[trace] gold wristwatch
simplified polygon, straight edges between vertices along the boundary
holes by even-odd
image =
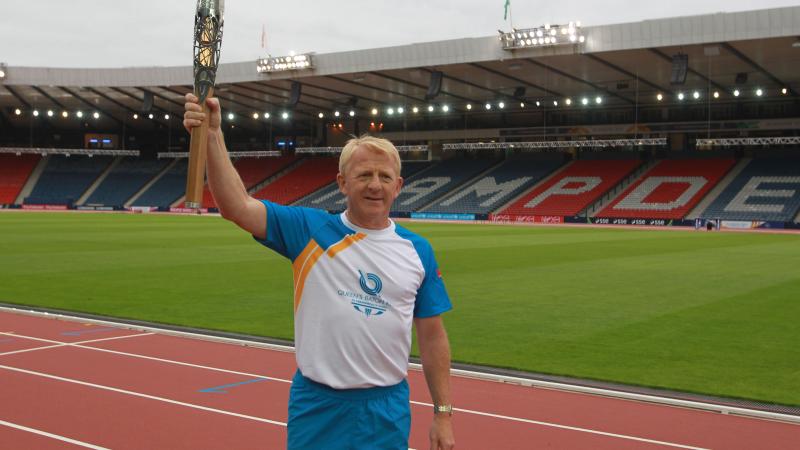
[[[452,405],[434,405],[434,414],[445,414],[452,415],[453,411],[453,409]]]

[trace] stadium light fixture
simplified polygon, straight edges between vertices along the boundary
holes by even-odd
[[[540,101],[536,101],[536,103],[535,103],[537,107],[540,107],[541,105]]]
[[[699,91],[694,91],[693,94],[693,98],[696,100],[700,98],[700,94]]]
[[[324,114],[323,112],[319,112],[318,114],[318,118],[322,119],[323,117],[324,119]]]
[[[523,109],[525,108],[525,103],[523,102],[520,103],[520,108],[524,108]]]
[[[492,107],[490,103],[486,103],[485,105],[485,109],[487,110],[491,110]]]
[[[737,89],[736,88],[733,92],[734,97],[739,97],[740,95],[740,91]]]
[[[446,113],[449,112],[449,106],[447,105],[443,105],[442,107],[442,111]]]
[[[685,97],[685,94],[682,92],[681,91],[678,95],[678,99],[679,101],[683,101]]]
[[[6,78],[7,74],[7,67],[5,63],[0,63],[0,82],[1,82]]]
[[[588,98],[584,97],[581,101],[582,105],[587,106],[589,102]]]
[[[287,112],[283,112],[281,115],[282,119],[287,120],[289,117],[289,113]]]
[[[270,73],[297,70],[307,70],[313,68],[313,62],[311,53],[297,55],[293,54],[286,56],[275,57],[269,56],[269,57],[257,60],[257,73]]]
[[[467,111],[468,110],[471,110],[472,108],[471,102],[470,104],[469,102],[466,106]]]
[[[756,91],[756,96],[760,97],[763,96],[763,90],[760,88],[759,87]]]
[[[136,120],[138,120],[139,117],[137,113],[134,113],[133,115],[133,119]]]
[[[565,101],[566,105],[569,106],[572,104],[572,100],[569,98],[568,97]]]
[[[787,88],[783,88],[781,91],[781,92],[783,95],[787,95],[788,94],[788,90]]]
[[[602,104],[603,101],[602,97],[598,96],[595,99],[595,103],[599,105]]]
[[[663,94],[659,93],[658,95],[657,93],[656,99],[657,97],[657,101],[661,102],[663,99]]]
[[[33,115],[34,117],[38,117],[39,115],[39,111],[37,110],[33,110]]]
[[[575,21],[562,25],[556,25],[548,24],[538,27],[519,29],[513,29],[508,32],[502,32],[499,38],[502,44],[504,50],[511,50],[541,46],[574,45],[585,42],[585,37],[581,31],[581,25],[579,21]]]
[[[387,114],[391,116],[392,115],[394,115],[394,108],[391,108],[391,107],[387,109]],[[338,117],[338,114],[337,115]]]
[[[433,105],[429,105],[427,109],[429,113],[430,112],[433,112],[435,109]]]
[[[716,90],[713,94],[713,96],[716,100],[717,99],[720,97],[720,93],[717,91]]]
[[[63,118],[68,118],[69,114],[67,111],[62,111],[62,114],[61,114]]]
[[[83,116],[82,110],[81,112],[80,110],[76,112],[76,116],[79,118],[82,118]]]
[[[99,112],[94,112],[93,115],[92,115],[94,119],[99,119],[100,115]]]
[[[231,121],[234,120],[234,116],[235,117],[233,113],[229,113],[227,117],[229,118],[227,119]],[[152,119],[152,114],[150,114],[150,118]]]
[[[18,108],[16,108],[15,111],[15,115],[21,115],[22,111]]]
[[[557,107],[558,105],[558,101],[556,100],[553,101],[553,106]]]
[[[257,120],[259,118],[259,114],[255,112],[252,115],[253,119]]]
[[[372,108],[371,113],[373,116],[378,114],[378,110],[376,108]]]
[[[266,119],[270,119],[270,113],[266,112],[263,114],[263,118]]]
[[[54,113],[52,110],[48,110],[47,112],[47,116],[49,117],[53,117]]]
[[[501,101],[501,102],[498,103],[498,107],[501,109],[504,109],[505,105],[505,103]]]
[[[350,110],[349,112],[349,116],[352,117],[356,116],[355,115],[355,111],[354,110]]]
[[[170,119],[170,115],[169,114],[165,114],[164,117],[165,120],[169,120]]]
[[[334,112],[334,116],[336,117],[340,117],[340,110],[339,112],[338,110]]]
[[[419,112],[419,108],[415,106],[412,108],[412,112],[415,114],[417,114]]]

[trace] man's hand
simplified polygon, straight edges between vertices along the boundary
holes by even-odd
[[[452,426],[452,420],[450,415],[435,414],[434,419],[430,428],[429,436],[430,440],[430,450],[450,450],[455,448],[455,441]]]
[[[185,109],[183,125],[188,132],[191,133],[191,129],[200,126],[205,119],[205,115],[202,111],[201,105],[198,103],[199,99],[191,93],[185,94]],[[206,98],[206,106],[210,112],[209,131],[213,132],[220,129],[221,121],[221,110],[218,98]]]

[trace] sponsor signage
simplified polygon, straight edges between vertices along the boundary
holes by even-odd
[[[502,214],[493,214],[489,216],[489,220],[494,222],[511,223],[524,223],[547,224],[560,224],[564,223],[564,218],[561,216],[550,216],[528,215]]]
[[[65,205],[23,205],[21,209],[28,210],[66,210],[69,208]]]
[[[411,213],[411,219],[421,219],[444,220],[473,221],[475,220],[475,215],[473,214],[440,213]]]
[[[170,207],[169,212],[174,213],[183,213],[194,214],[198,212],[203,213],[207,213],[209,209],[205,208],[202,208],[198,210],[197,209],[187,208],[178,208],[174,207],[176,208],[171,208]]]

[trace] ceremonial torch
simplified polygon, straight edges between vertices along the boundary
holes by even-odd
[[[199,98],[199,102],[206,117],[201,126],[193,128],[191,132],[190,146],[185,203],[185,208],[199,209],[202,203],[209,124],[209,112],[205,102],[207,98],[213,96],[216,74],[219,61],[223,28],[224,0],[197,0],[194,30],[194,95]]]

